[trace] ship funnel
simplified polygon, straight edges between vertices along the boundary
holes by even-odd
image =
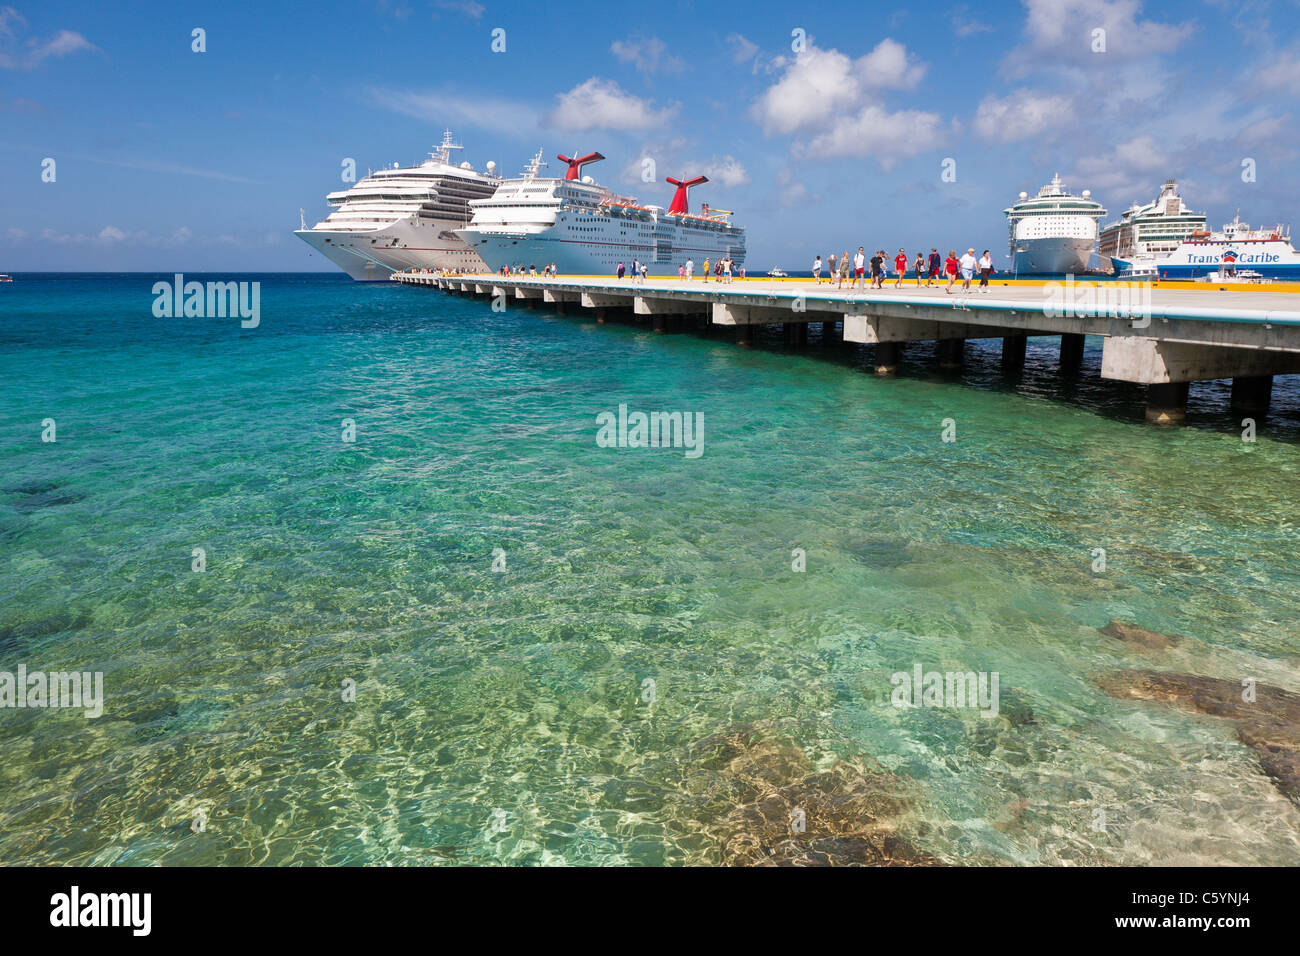
[[[605,159],[602,153],[593,152],[578,158],[571,158],[561,154],[557,154],[557,159],[568,164],[568,169],[565,176],[565,180],[581,180],[581,168],[586,164]]]
[[[688,214],[688,188],[707,182],[707,176],[700,176],[683,182],[667,176],[665,181],[677,187],[668,211],[672,214]]]

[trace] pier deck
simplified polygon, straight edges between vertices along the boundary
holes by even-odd
[[[942,363],[959,366],[965,338],[1002,338],[1004,365],[1023,363],[1025,337],[1060,334],[1062,366],[1078,366],[1085,334],[1104,337],[1101,377],[1149,385],[1147,416],[1152,421],[1171,422],[1183,419],[1190,381],[1233,378],[1232,403],[1235,410],[1258,415],[1267,410],[1273,374],[1300,373],[1300,293],[1269,288],[1210,285],[1203,289],[1146,287],[1112,282],[993,283],[987,293],[921,287],[907,281],[900,289],[887,282],[885,290],[837,290],[824,282],[750,279],[731,282],[654,278],[641,282],[596,277],[468,276],[398,273],[394,281],[491,298],[500,304],[595,309],[601,315],[620,308],[650,318],[656,331],[666,331],[673,319],[694,316],[698,322],[737,327],[741,344],[751,342],[754,325],[782,324],[796,342],[806,335],[807,323],[822,323],[824,340],[836,336],[841,322],[843,342],[876,345],[876,372],[895,374],[901,349],[908,342],[939,341]]]

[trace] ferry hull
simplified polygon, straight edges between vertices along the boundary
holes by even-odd
[[[1063,275],[1084,273],[1095,244],[1095,240],[1076,238],[1055,238],[1018,240],[1013,259],[1013,271],[1017,274],[1042,274]]]
[[[539,271],[553,262],[561,275],[610,275],[616,272],[618,262],[623,262],[629,275],[634,258],[647,263],[647,275],[659,277],[675,276],[688,257],[694,260],[696,276],[701,275],[704,259],[716,260],[729,252],[737,270],[744,265],[745,251],[743,243],[736,245],[720,243],[712,249],[674,247],[671,253],[663,254],[651,243],[639,244],[593,243],[579,239],[566,238],[554,233],[512,234],[482,231],[471,228],[456,231],[487,265],[487,271],[498,272],[504,267],[535,266]]]

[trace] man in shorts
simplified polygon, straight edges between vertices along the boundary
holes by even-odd
[[[942,263],[941,258],[937,251],[933,246],[928,258],[928,266],[927,287],[932,286],[934,280],[940,276]]]
[[[850,287],[852,289],[856,287],[857,283],[861,281],[865,284],[865,270],[866,258],[864,254],[864,247],[860,246],[854,258],[854,277]]]

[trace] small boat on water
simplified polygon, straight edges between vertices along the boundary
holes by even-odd
[[[0,282],[12,282],[14,281],[9,275],[5,274],[0,274]]]
[[[781,278],[788,277],[788,273],[779,269],[772,269],[767,272],[767,276],[777,278]]]

